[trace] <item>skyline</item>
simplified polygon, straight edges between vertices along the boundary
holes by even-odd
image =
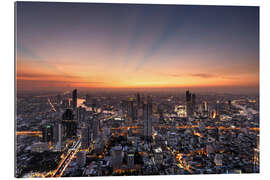
[[[192,88],[198,87],[203,88],[231,89],[229,91],[259,91],[259,7],[207,6],[167,5],[96,4],[92,3],[47,3],[17,2],[17,39],[16,56],[17,90],[37,90],[72,88],[83,88],[87,89],[96,88]]]

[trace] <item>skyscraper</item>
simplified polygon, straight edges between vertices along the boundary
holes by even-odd
[[[51,141],[52,143],[53,139],[53,126],[49,125],[44,125],[46,126],[42,127],[42,140],[43,142],[47,142]]]
[[[220,108],[220,102],[217,100],[215,105],[216,115],[219,116]]]
[[[190,117],[192,114],[192,108],[191,93],[188,91],[190,90],[186,91],[186,109],[187,117]]]
[[[83,167],[86,163],[86,151],[80,151],[77,153],[77,157],[76,161],[77,159],[77,165],[78,163],[79,167]]]
[[[137,108],[139,108],[141,103],[141,101],[140,94],[138,92],[136,96],[137,98]]]
[[[93,118],[92,121],[92,130],[91,130],[93,133],[93,137],[95,140],[98,136],[100,126],[100,122],[97,118]]]
[[[72,93],[72,100],[73,110],[75,113],[75,111],[77,107],[77,89],[74,89]]]
[[[120,168],[122,164],[123,160],[123,155],[122,146],[120,145],[118,146],[116,146],[111,149],[112,160],[112,164],[113,168]]]
[[[66,109],[66,110],[63,115],[62,118],[62,122],[64,130],[64,137],[69,138],[75,137],[77,134],[77,123],[74,119],[74,117],[73,113],[71,109]]]
[[[62,106],[63,104],[64,108],[70,108],[70,103],[69,99],[63,99],[62,102]]]
[[[163,107],[162,104],[159,104],[158,107],[158,111],[157,109],[159,116],[159,123],[163,123],[164,121],[163,111]]]
[[[144,137],[147,139],[151,139],[152,135],[152,101],[149,95],[147,98],[147,102],[145,103],[144,101],[143,106],[143,123],[144,133]]]
[[[126,100],[122,100],[120,104],[121,109],[124,115],[125,114],[126,114],[128,107],[128,101]]]
[[[63,136],[62,132],[63,134],[62,129],[62,124],[60,123],[56,123],[54,127],[53,133],[55,146],[55,150],[57,151],[61,151],[62,149],[62,136]]]
[[[192,94],[188,91],[190,90],[186,91],[186,107],[187,117],[189,117],[194,115],[194,111],[196,110],[196,95],[194,94]]]
[[[81,107],[82,106],[79,106],[76,111],[77,113],[77,118],[78,122],[85,122],[86,116],[86,109]]]
[[[135,111],[134,103],[133,99],[129,99],[129,100],[127,104],[127,113],[129,117],[132,121],[135,120],[136,116]]]
[[[191,95],[192,111],[192,116],[196,110],[196,95],[194,94]]]
[[[91,98],[89,94],[86,94],[86,104],[90,104],[91,100]]]
[[[62,101],[61,95],[57,95],[56,98],[56,100],[57,104],[61,104],[61,99]]]
[[[208,112],[208,105],[206,101],[203,102],[203,107],[204,107],[203,111]]]
[[[90,144],[90,131],[89,133],[90,129],[89,126],[86,125],[82,127],[81,131],[82,131],[81,146],[82,149],[88,149]]]
[[[127,154],[127,166],[130,168],[134,167],[134,152],[132,151],[128,151]]]

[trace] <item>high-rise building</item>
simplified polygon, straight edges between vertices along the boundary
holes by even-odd
[[[77,154],[77,160],[76,158],[77,164],[81,167],[83,167],[86,163],[86,151],[79,151]]]
[[[61,95],[57,95],[56,98],[56,100],[57,104],[61,104],[61,99],[62,101]]]
[[[128,116],[132,121],[136,119],[136,110],[134,106],[134,102],[133,99],[129,99],[127,106],[127,112]]]
[[[93,137],[95,140],[98,136],[100,126],[100,122],[97,118],[93,118],[95,119],[92,119],[92,124],[91,122],[92,126]]]
[[[63,99],[62,102],[62,106],[63,104],[64,108],[70,108],[70,103],[69,99]]]
[[[160,147],[156,147],[158,148],[154,148],[154,160],[155,164],[161,164],[165,161],[163,161],[163,157],[162,148]]]
[[[214,161],[216,166],[222,166],[222,158],[223,158],[222,154],[215,154],[215,156]]]
[[[81,148],[84,149],[88,149],[90,145],[90,131],[89,126],[86,125],[82,127],[81,132],[82,130],[81,144]]]
[[[111,149],[112,153],[111,151],[112,159],[112,164],[113,168],[120,168],[122,164],[123,159],[123,155],[122,146],[120,145],[118,146],[116,146]]]
[[[196,108],[196,95],[194,94],[192,94],[188,91],[190,90],[186,91],[186,109],[187,117],[193,116]]]
[[[74,117],[73,113],[71,109],[66,109],[62,116],[62,119],[65,120],[73,120],[74,118]]]
[[[87,95],[86,93],[86,97],[85,101],[86,99],[86,104],[90,104],[91,102],[91,98],[88,93]]]
[[[79,106],[76,111],[77,113],[77,118],[78,122],[85,122],[86,116],[86,109],[80,106]]]
[[[127,110],[128,102],[127,100],[122,100],[120,104],[121,109],[124,115],[125,113],[126,115]]]
[[[61,123],[57,123],[57,125],[56,123],[53,129],[53,134],[55,146],[55,150],[57,151],[61,151],[62,149],[62,139],[63,135],[62,132],[63,134],[62,129],[62,125]]]
[[[104,150],[105,145],[103,137],[99,136],[98,136],[95,141],[94,148],[95,153],[100,154],[101,154]]]
[[[260,137],[258,133],[257,136],[257,144],[255,149],[254,147],[253,162],[253,171],[255,172],[259,172],[260,156]]]
[[[42,129],[42,141],[45,142],[53,142],[53,126],[48,124],[48,125],[43,126]]]
[[[192,113],[193,115],[196,110],[196,95],[194,94],[193,93],[191,97],[192,109]]]
[[[134,152],[132,151],[128,151],[127,154],[127,166],[130,168],[134,167]]]
[[[204,107],[203,105],[204,108],[203,111],[208,112],[208,105],[206,101],[204,101],[203,103]]]
[[[133,135],[132,129],[130,128],[128,128],[127,132],[129,137],[132,137]]]
[[[74,119],[73,111],[70,109],[66,109],[66,110],[63,115],[62,118],[62,122],[64,130],[64,137],[69,138],[76,137],[77,135],[77,121],[75,120]]]
[[[163,105],[161,104],[159,104],[157,110],[158,108],[157,112],[158,110],[159,118],[159,123],[163,123],[164,122],[163,109]]]
[[[152,101],[150,97],[148,96],[146,104],[144,101],[143,106],[143,123],[144,133],[144,137],[147,139],[151,139],[152,135]]]
[[[217,100],[215,105],[216,115],[219,116],[220,110],[220,102]]]
[[[136,97],[137,99],[137,103],[136,101],[137,105],[137,108],[139,108],[141,104],[141,100],[140,95],[141,94],[137,93]]]
[[[74,89],[72,93],[72,99],[73,111],[75,111],[77,107],[77,89]]]
[[[54,124],[53,129],[53,142],[55,145],[58,141],[58,124],[56,124],[58,123]]]
[[[91,105],[93,109],[94,112],[97,112],[98,110],[99,104],[98,99],[94,98],[92,98],[91,101]]]
[[[191,97],[191,93],[188,91],[190,90],[186,91],[186,109],[187,117],[190,117],[192,114],[192,106]]]

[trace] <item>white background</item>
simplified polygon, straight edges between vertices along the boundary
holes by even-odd
[[[165,178],[176,179],[184,178],[185,179],[205,179],[210,180],[219,178],[220,179],[252,179],[256,178],[263,179],[269,179],[270,171],[268,162],[270,159],[269,154],[270,150],[269,146],[270,140],[270,136],[269,132],[270,122],[268,115],[270,112],[269,96],[270,92],[270,67],[269,63],[270,41],[270,30],[269,26],[270,18],[270,0],[98,0],[89,0],[87,1],[81,0],[78,2],[107,2],[130,3],[142,3],[175,4],[220,5],[239,5],[260,6],[260,101],[261,143],[261,156],[260,160],[261,170],[260,174],[223,175],[192,175],[170,176],[144,176],[114,177],[93,177],[90,179],[103,179],[107,180],[112,179],[116,180],[120,178],[121,180],[128,179],[134,180],[139,178],[144,180],[149,179],[155,179],[160,180]],[[0,158],[0,179],[15,179],[14,176],[14,0],[1,0],[0,11],[1,15],[0,16],[0,64],[1,62],[0,71],[1,78],[0,85],[0,134],[0,147],[1,151]],[[77,178],[67,178],[70,179],[79,179]],[[70,0],[64,0],[67,2]]]

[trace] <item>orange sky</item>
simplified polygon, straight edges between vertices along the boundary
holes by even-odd
[[[44,90],[70,88],[155,88],[182,87],[186,88],[195,87],[235,87],[252,88],[258,92],[259,78],[259,41],[258,8],[254,7],[182,6],[119,5],[97,4],[60,4],[56,6],[52,3],[17,3],[17,29],[16,56],[17,90]]]
[[[211,70],[212,66],[190,68],[193,66],[191,65],[185,64],[179,64],[177,63],[168,65],[164,64],[164,66],[158,64],[145,67],[139,70],[135,70],[131,65],[116,64],[112,63],[106,64],[97,64],[93,66],[86,64],[67,64],[67,65],[56,62],[47,63],[43,67],[43,63],[39,62],[19,60],[18,58],[17,65],[17,80],[21,81],[21,85],[25,84],[29,85],[37,83],[36,85],[44,88],[48,88],[52,85],[58,87],[90,87],[113,88],[129,88],[152,87],[164,88],[169,87],[185,87],[200,86],[204,87],[211,86],[257,86],[259,81],[258,70],[250,69],[254,72],[249,73],[245,72],[241,72],[241,68],[237,73],[230,69],[216,69]]]

